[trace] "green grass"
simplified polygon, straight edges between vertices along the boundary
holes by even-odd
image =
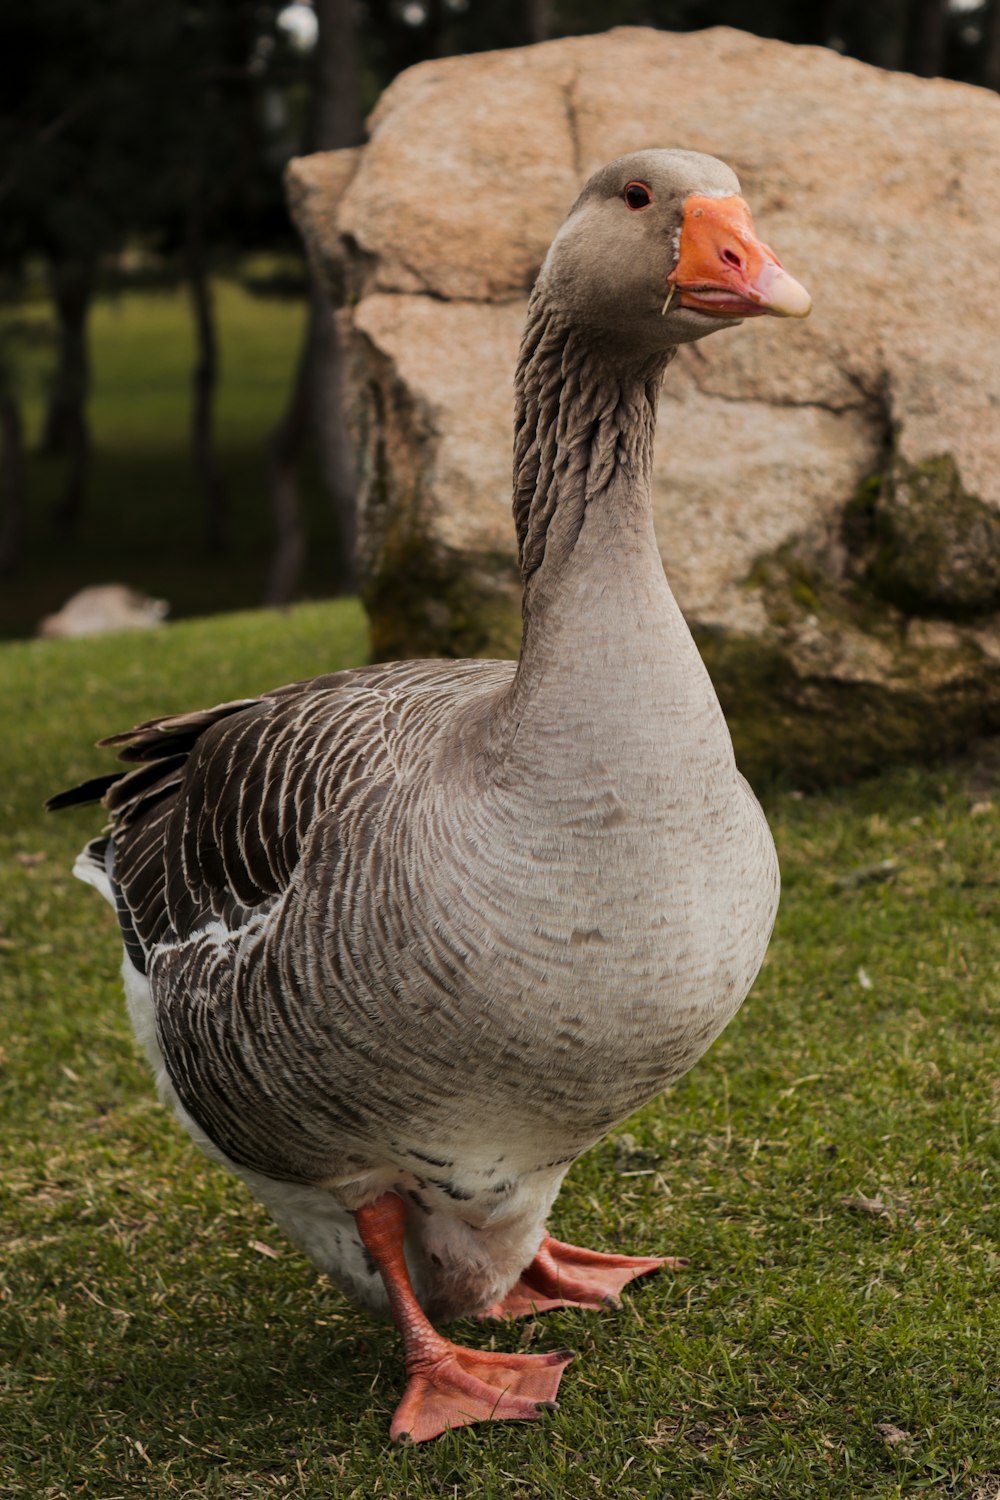
[[[126,291],[96,299],[91,320],[93,386],[90,413],[94,447],[88,504],[76,536],[63,540],[54,534],[49,516],[62,491],[64,463],[36,452],[47,376],[53,360],[49,305],[35,300],[5,313],[36,334],[24,341],[20,367],[28,446],[28,521],[22,567],[0,587],[0,636],[32,635],[40,617],[57,609],[76,590],[88,584],[123,582],[170,602],[174,616],[251,607],[262,600],[272,540],[266,475],[267,443],[284,407],[304,325],[304,303],[298,299],[253,296],[234,280],[215,282],[221,365],[217,412],[217,453],[229,496],[231,545],[222,561],[207,550],[201,497],[189,455],[190,385],[195,354],[187,296],[182,289]],[[310,555],[303,588],[314,596],[329,593],[335,535],[333,520],[310,465],[301,491],[309,525]]]
[[[991,799],[996,769],[896,773],[848,792],[768,799],[786,880],[781,913],[766,968],[742,1013],[695,1071],[572,1169],[555,1211],[555,1232],[594,1247],[686,1253],[691,1269],[638,1286],[621,1314],[552,1313],[523,1329],[460,1328],[469,1342],[576,1348],[556,1415],[536,1425],[468,1429],[411,1451],[390,1448],[387,1423],[402,1386],[401,1350],[392,1329],[371,1323],[316,1276],[236,1182],[203,1160],[156,1102],[129,1035],[117,982],[118,942],[111,912],[67,873],[74,852],[97,824],[91,809],[44,819],[41,797],[100,766],[89,741],[156,710],[209,702],[363,657],[363,622],[352,604],[183,624],[156,636],[12,646],[0,652],[0,696],[5,706],[0,785],[3,1197],[5,1251],[0,1296],[0,1493],[14,1497],[394,1497],[612,1497],[616,1500],[813,1500],[879,1497],[992,1500],[1000,1487],[1000,1373],[996,903],[1000,871],[1000,814]],[[885,1422],[909,1434],[893,1449],[876,1430]]]

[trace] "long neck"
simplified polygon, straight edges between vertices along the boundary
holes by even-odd
[[[639,514],[650,514],[651,466],[658,390],[671,350],[638,360],[608,358],[608,350],[597,350],[589,337],[563,325],[538,292],[531,303],[515,381],[513,508],[525,594],[526,628],[540,595],[547,595],[570,562],[589,511],[605,509],[613,492],[630,514],[619,516],[625,531]]]
[[[557,740],[575,763],[586,755],[612,756],[625,774],[634,759],[636,772],[660,759],[654,744],[667,735],[675,745],[688,732],[719,741],[720,755],[732,757],[729,736],[696,648],[664,576],[653,525],[651,490],[652,452],[658,390],[671,351],[638,358],[611,350],[564,326],[537,292],[531,307],[515,387],[514,512],[524,584],[524,628],[520,662],[498,727],[502,744],[514,733],[520,751],[544,769],[551,765]]]
[[[638,569],[667,594],[653,530],[651,495],[652,454],[658,392],[669,351],[638,359],[597,347],[588,336],[565,326],[537,292],[531,304],[515,384],[514,515],[524,587],[524,628],[518,686],[524,689],[558,649],[556,636],[575,635],[577,648],[584,647],[575,615],[586,594],[592,591],[594,610],[601,611],[602,599],[613,615],[616,587],[633,588]]]

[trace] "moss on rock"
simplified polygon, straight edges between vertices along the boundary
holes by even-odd
[[[730,724],[739,765],[751,779],[764,780],[778,775],[804,786],[821,786],[878,771],[895,762],[930,759],[962,748],[976,735],[1000,730],[1000,666],[961,626],[928,629],[866,586],[867,578],[834,577],[821,563],[822,546],[811,553],[802,544],[783,547],[758,559],[746,585],[759,592],[769,624],[760,636],[695,628],[696,637]],[[854,502],[853,523],[882,489],[881,480],[870,480]]]
[[[960,620],[1000,608],[1000,514],[964,489],[954,457],[946,453],[910,465],[897,451],[893,454],[881,482],[865,481],[845,515],[845,540],[852,551],[865,557],[864,581],[871,591],[911,615],[937,615]]]
[[[944,641],[912,626],[900,609],[867,591],[857,580],[836,580],[792,546],[759,558],[746,586],[760,592],[769,622],[760,636],[693,624],[694,634],[726,713],[741,769],[758,785],[777,778],[806,788],[845,782],[906,760],[926,760],[961,749],[975,736],[1000,731],[1000,664],[959,628]],[[455,554],[397,519],[383,539],[378,566],[363,595],[373,623],[373,658],[429,656],[516,656],[520,638],[519,582],[511,560],[503,556]]]
[[[691,623],[730,724],[740,765],[756,782],[780,776],[806,787],[848,780],[903,760],[924,759],[958,749],[975,735],[1000,729],[1000,653],[984,649],[993,626],[984,611],[1000,608],[1000,518],[962,488],[954,461],[949,455],[908,467],[892,441],[888,445],[884,473],[867,476],[844,511],[840,528],[804,537],[759,558],[745,584],[762,602],[767,622],[758,636]],[[434,519],[433,481],[419,457],[434,433],[434,414],[404,390],[388,360],[379,360],[358,417],[366,500],[361,540],[363,598],[371,618],[374,659],[425,656],[516,656],[520,639],[520,582],[513,558],[500,552],[455,550],[441,541]],[[973,615],[976,629],[924,617],[946,614],[961,621]]]
[[[1000,669],[994,664],[936,680],[886,683],[803,673],[778,643],[738,634],[695,629],[696,638],[726,714],[740,768],[755,785],[778,779],[808,789],[849,781],[905,761],[926,761],[965,748],[974,736],[1000,731]]]
[[[434,420],[402,385],[390,360],[371,352],[372,377],[356,386],[353,413],[362,495],[358,556],[362,599],[371,621],[373,659],[486,656],[515,658],[519,648],[521,627],[519,574],[513,559],[501,553],[452,550],[435,537],[433,488],[418,456],[428,450]]]
[[[372,623],[372,649],[374,660],[422,657],[517,657],[521,628],[519,577],[510,560],[504,556],[456,554],[412,530],[388,535],[376,571],[361,594]]]

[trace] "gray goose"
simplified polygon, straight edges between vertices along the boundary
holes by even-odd
[[[625,1283],[669,1261],[581,1250],[550,1238],[545,1221],[568,1166],[612,1127],[690,1068],[742,1004],[764,956],[779,898],[776,853],[760,807],[738,771],[722,710],[663,572],[651,521],[651,459],[658,384],[678,346],[760,313],[805,316],[810,299],[757,238],[734,172],[710,156],[651,149],[613,161],[589,180],[552,245],[532,295],[516,379],[513,508],[525,589],[520,661],[410,661],[335,673],[200,712],[149,721],[110,739],[128,768],[51,799],[51,807],[102,799],[110,820],[74,867],[116,907],[124,942],[124,981],[132,1021],[165,1096],[197,1144],[242,1177],[293,1239],[355,1301],[396,1321],[404,1341],[408,1384],[390,1433],[417,1441],[476,1420],[531,1418],[551,1408],[569,1353],[481,1353],[445,1340],[430,1320],[614,1302]]]

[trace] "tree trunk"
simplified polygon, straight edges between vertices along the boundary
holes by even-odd
[[[333,510],[338,532],[338,552],[331,579],[338,590],[347,591],[356,587],[356,486],[354,460],[344,416],[343,393],[343,353],[326,285],[310,273],[310,316],[316,348],[315,375],[311,391],[311,429],[318,448],[320,472]],[[316,150],[331,150],[357,145],[363,138],[360,80],[361,71],[353,0],[316,0],[315,9],[319,21],[317,91],[314,144]]]
[[[64,493],[52,511],[52,521],[58,532],[69,535],[76,530],[85,502],[91,447],[87,410],[90,376],[87,322],[94,285],[95,265],[91,259],[53,262],[51,269],[52,294],[58,320],[59,336],[58,362],[44,422],[41,444],[43,453],[66,457],[67,467]]]
[[[330,582],[337,592],[355,588],[356,499],[353,460],[343,414],[342,385],[342,353],[326,288],[311,270],[308,320],[288,405],[271,441],[270,484],[275,546],[268,582],[267,603],[288,603],[298,591],[306,553],[306,538],[297,475],[307,438],[311,435],[318,449],[320,475],[335,517],[337,529],[337,554],[330,567]],[[311,136],[312,150],[328,150],[356,144],[362,136],[355,25],[352,0],[315,0],[318,30]]]
[[[911,15],[910,42],[910,70],[921,77],[941,76],[945,70],[947,42],[947,0],[913,0]]]
[[[19,563],[25,504],[25,477],[23,431],[19,404],[12,391],[6,390],[0,392],[0,574],[9,574],[15,571]]]
[[[987,0],[984,12],[982,54],[980,82],[984,87],[1000,92],[1000,0]]]
[[[853,46],[848,49],[868,62],[891,71],[901,70],[906,66],[910,27],[911,0],[883,0],[880,5],[871,7],[855,17],[854,28],[863,45],[857,49]]]
[[[218,554],[225,550],[227,511],[225,488],[217,462],[214,443],[214,411],[218,369],[218,346],[213,299],[208,274],[200,193],[196,187],[188,204],[185,247],[186,269],[195,327],[196,359],[193,374],[191,434],[193,462],[201,485],[205,510],[206,540],[211,552]]]
[[[317,39],[314,113],[312,149],[320,151],[359,144],[362,138],[360,83],[360,67],[353,0],[315,0],[314,7],[319,27]]]
[[[552,0],[523,0],[523,24],[525,43],[536,44],[550,39],[552,29],[553,7]]]

